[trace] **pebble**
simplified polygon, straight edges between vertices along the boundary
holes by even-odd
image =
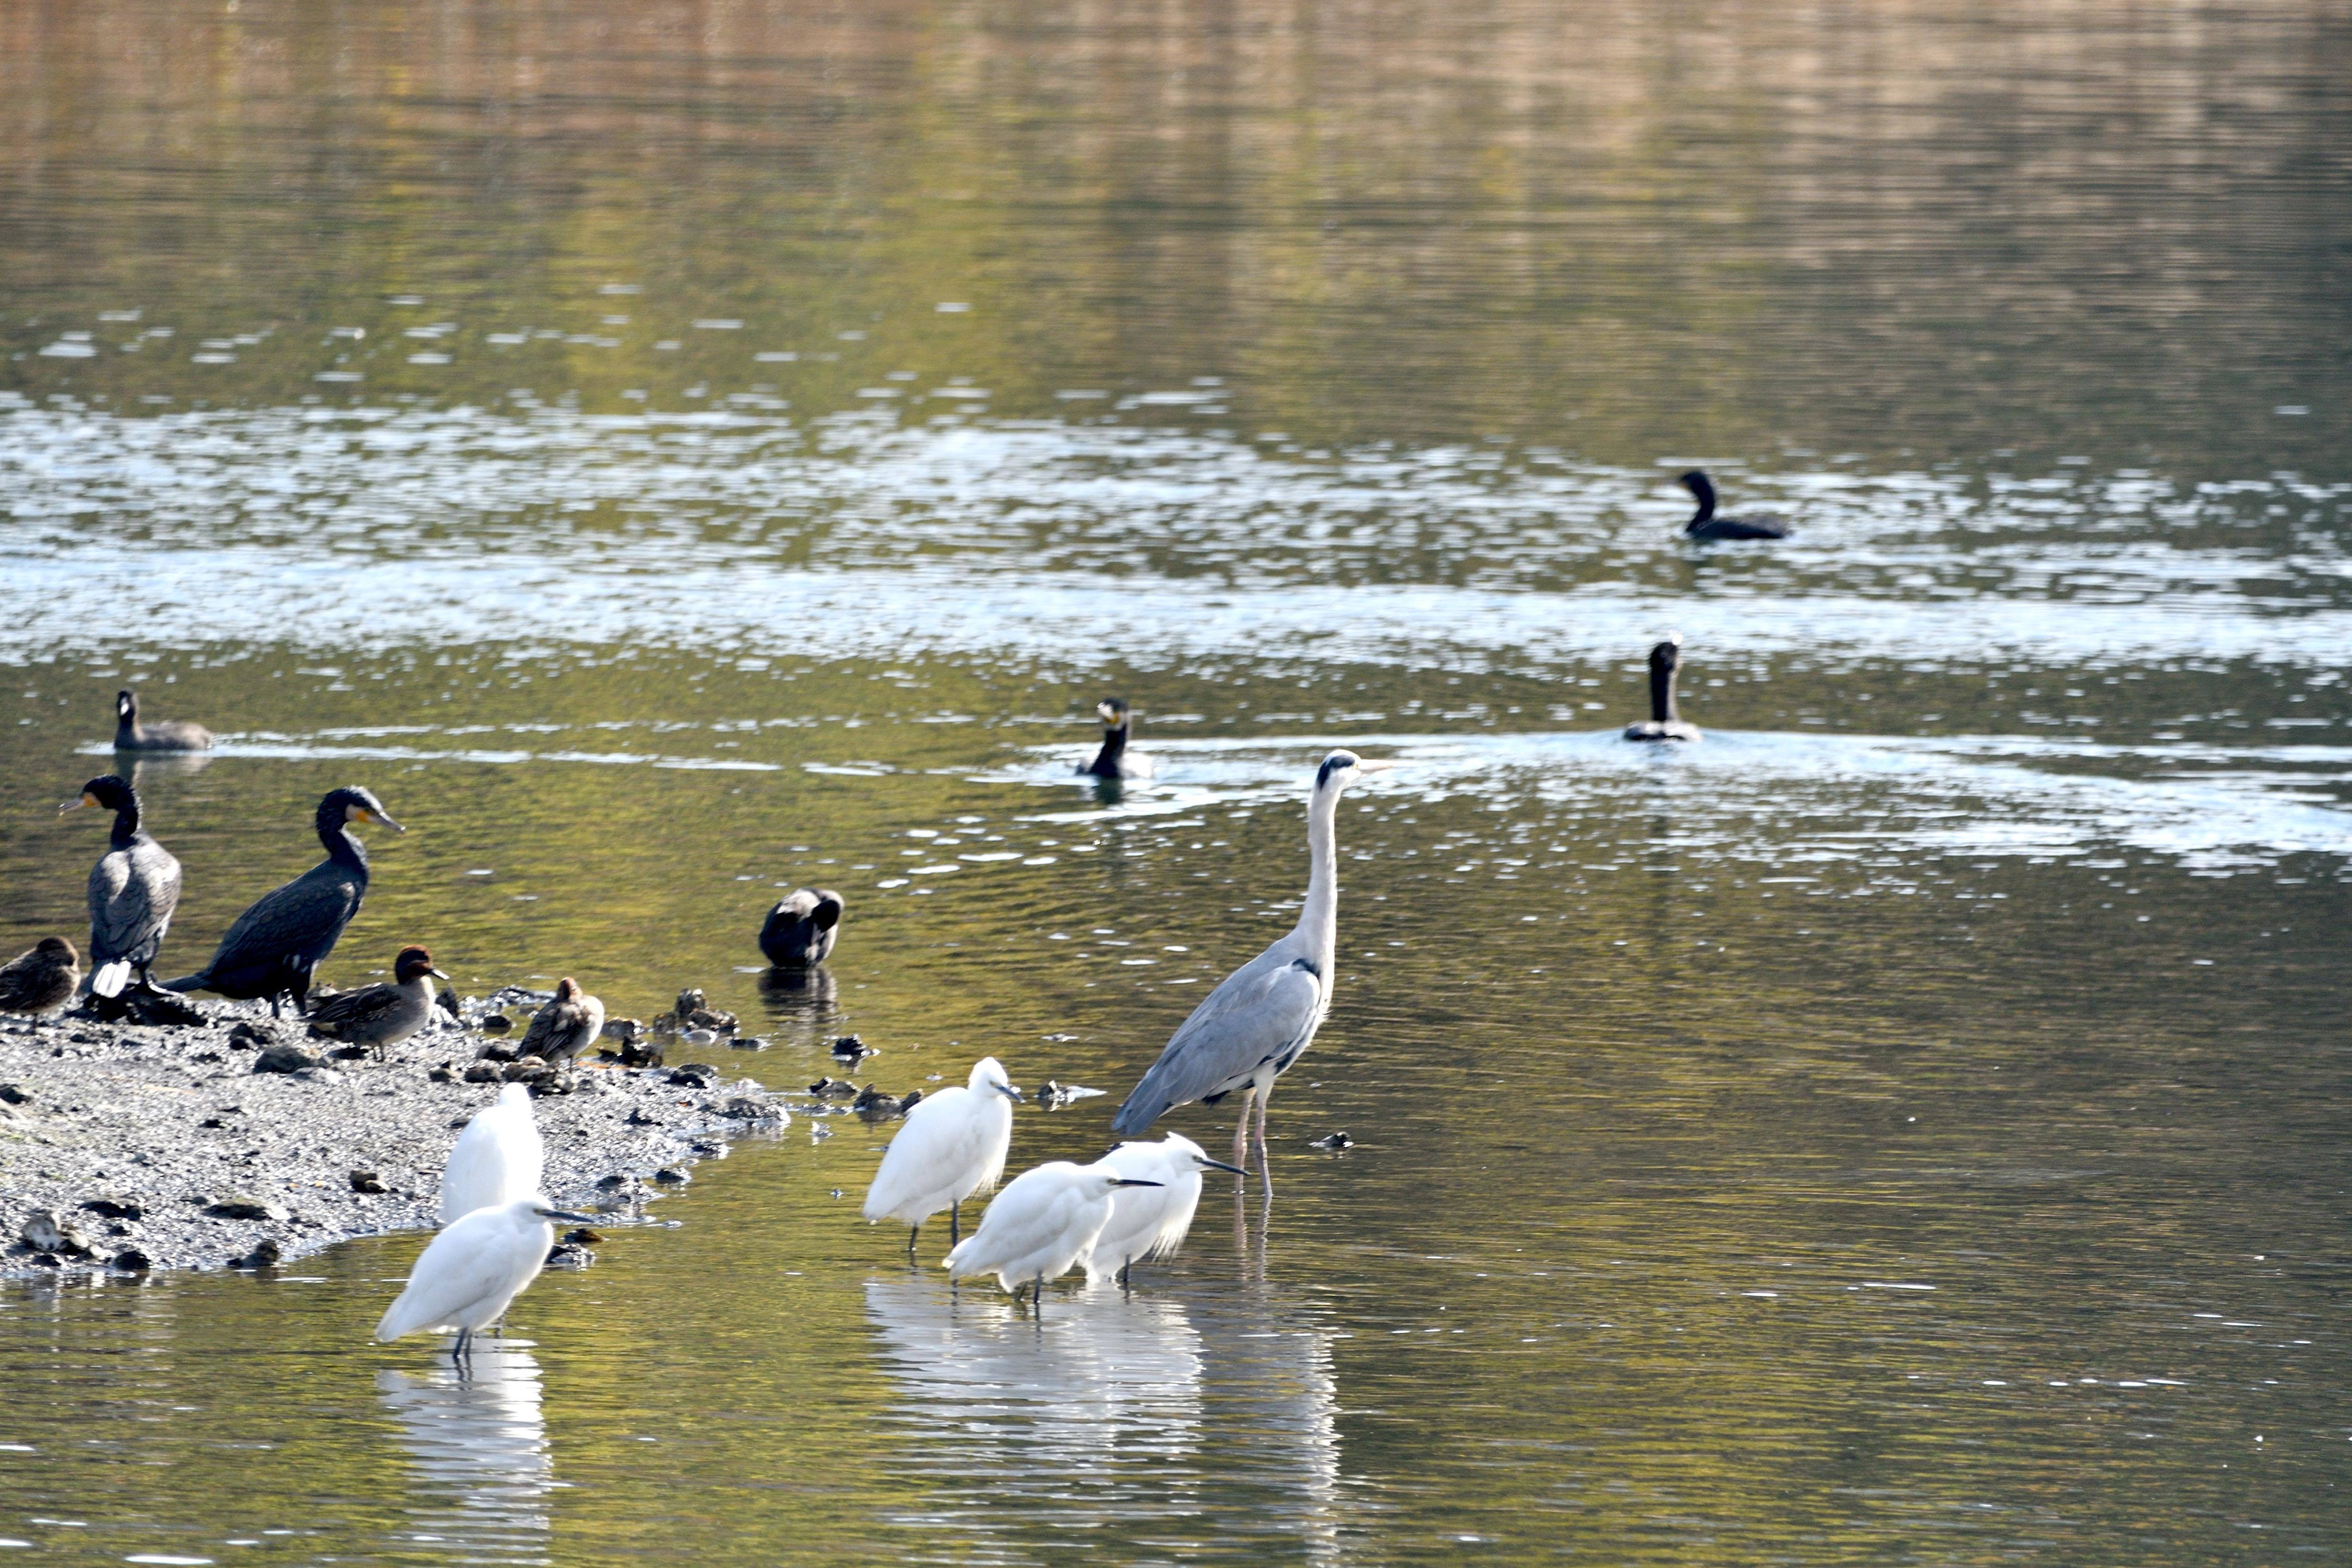
[[[299,1047],[291,1044],[273,1044],[263,1048],[251,1068],[256,1073],[290,1074],[319,1067],[320,1059]]]
[[[234,1195],[216,1200],[205,1206],[204,1213],[217,1218],[267,1221],[270,1223],[284,1223],[289,1217],[289,1212],[281,1205],[245,1195]]]

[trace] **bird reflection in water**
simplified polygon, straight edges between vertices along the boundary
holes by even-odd
[[[1064,1296],[1042,1323],[1014,1312],[992,1293],[958,1292],[934,1277],[898,1276],[869,1279],[866,1305],[885,1370],[900,1390],[894,1423],[906,1440],[900,1466],[941,1483],[934,1510],[913,1502],[898,1522],[997,1531],[1101,1529],[1107,1541],[1208,1545],[1252,1541],[1319,1563],[1338,1561],[1343,1550],[1338,1402],[1328,1331],[1258,1279],[1181,1298],[1159,1290],[1126,1295],[1109,1284]]]
[[[758,981],[759,995],[777,1044],[824,1045],[839,1017],[836,977],[830,969],[821,966],[799,969],[771,967],[761,972]]]
[[[526,1341],[478,1338],[467,1364],[423,1373],[384,1370],[376,1376],[379,1397],[400,1426],[400,1441],[409,1457],[412,1474],[404,1541],[431,1546],[435,1557],[481,1563],[544,1563],[551,1560],[552,1465],[541,1407],[541,1373]]]

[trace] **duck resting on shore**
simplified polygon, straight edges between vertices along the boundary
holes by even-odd
[[[585,993],[574,977],[565,976],[560,980],[554,996],[533,1016],[518,1053],[520,1057],[537,1056],[551,1067],[573,1062],[601,1035],[605,1010],[600,999]]]
[[[61,1008],[71,999],[79,984],[79,954],[69,940],[54,936],[46,938],[0,968],[0,1011],[37,1016]]]
[[[1650,742],[1693,742],[1702,738],[1698,727],[1678,718],[1675,687],[1679,666],[1680,634],[1670,632],[1665,639],[1654,645],[1648,655],[1652,716],[1648,721],[1627,725],[1622,737],[1628,741]]]
[[[408,946],[396,955],[394,983],[381,983],[324,997],[309,1012],[310,1035],[372,1048],[380,1061],[388,1047],[414,1036],[430,1021],[436,1001],[431,980],[449,978],[436,967],[428,951],[421,946]]]

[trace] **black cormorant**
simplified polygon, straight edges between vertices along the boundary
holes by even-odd
[[[119,996],[135,971],[139,984],[144,987],[181,894],[182,868],[175,858],[142,829],[142,805],[132,786],[114,774],[102,774],[89,780],[77,798],[59,806],[60,814],[89,806],[115,812],[109,848],[93,868],[89,879],[90,990],[100,997]]]
[[[201,751],[212,748],[215,738],[205,727],[188,721],[172,720],[144,726],[138,721],[138,700],[133,690],[120,689],[116,701],[118,723],[114,742],[117,751]]]
[[[1790,525],[1774,516],[1759,515],[1745,518],[1717,517],[1717,494],[1706,473],[1695,468],[1682,475],[1678,482],[1695,497],[1699,510],[1683,531],[1688,538],[1702,541],[1782,540],[1790,535]]]
[[[404,832],[366,788],[348,787],[332,790],[322,798],[316,813],[316,830],[329,858],[297,879],[268,893],[241,914],[223,938],[212,960],[202,972],[167,982],[172,991],[209,990],[236,999],[268,998],[278,1016],[281,997],[291,997],[299,1012],[308,997],[315,968],[325,960],[363,901],[369,883],[368,854],[350,828],[376,822]]]
[[[1649,655],[1652,719],[1630,725],[1623,731],[1623,739],[1639,742],[1697,742],[1701,736],[1697,727],[1679,718],[1676,707],[1675,685],[1679,664],[1680,636],[1673,634],[1654,646]]]
[[[832,890],[802,888],[793,892],[769,910],[759,937],[760,947],[772,964],[784,968],[808,968],[824,963],[834,949],[845,907],[841,895]]]
[[[1107,730],[1101,747],[1093,761],[1077,771],[1105,780],[1148,778],[1153,774],[1154,762],[1149,755],[1129,750],[1132,715],[1128,702],[1118,698],[1108,698],[1098,703],[1097,711]]]

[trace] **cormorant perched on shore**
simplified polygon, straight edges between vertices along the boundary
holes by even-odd
[[[131,784],[111,773],[88,780],[77,798],[59,806],[60,815],[87,806],[114,811],[109,850],[97,862],[89,878],[90,991],[102,998],[119,996],[135,971],[139,984],[144,987],[182,892],[182,868],[174,857],[142,829],[142,804]]]

